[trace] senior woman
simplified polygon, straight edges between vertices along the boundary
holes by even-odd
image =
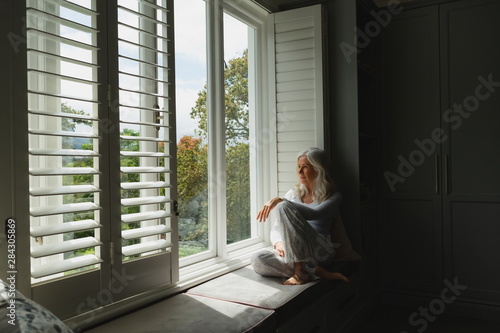
[[[257,273],[266,276],[286,277],[285,285],[296,285],[303,284],[318,277],[330,280],[341,280],[350,282],[342,273],[330,272],[325,269],[333,260],[335,249],[330,236],[333,221],[338,214],[341,197],[330,174],[328,157],[324,151],[318,148],[311,148],[299,153],[297,161],[297,170],[299,181],[294,188],[288,191],[284,198],[275,197],[265,204],[258,213],[257,218],[260,222],[265,222],[272,210],[276,207],[277,217],[271,232],[271,241],[275,250],[263,250],[254,254],[251,259],[252,266]]]

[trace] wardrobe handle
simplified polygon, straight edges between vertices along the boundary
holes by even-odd
[[[449,155],[447,154],[445,155],[444,164],[444,188],[445,194],[448,194],[449,192],[448,183],[449,185],[448,178],[449,177],[448,173]]]
[[[439,194],[439,156],[437,155],[435,155],[435,193],[438,194]]]

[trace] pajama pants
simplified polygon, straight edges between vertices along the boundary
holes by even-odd
[[[276,206],[278,225],[283,241],[285,255],[283,259],[276,251],[267,249],[259,251],[253,254],[251,258],[251,263],[255,271],[259,274],[265,276],[286,277],[290,277],[294,275],[294,262],[301,262],[303,270],[309,274],[312,278],[316,278],[315,272],[317,265],[327,266],[332,262],[335,252],[334,246],[330,239],[317,232],[298,211],[291,203],[285,200],[280,203]]]

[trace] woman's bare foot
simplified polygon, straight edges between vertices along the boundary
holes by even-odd
[[[299,275],[295,274],[294,275],[284,282],[283,285],[299,285],[304,284],[310,281],[310,278],[301,278]]]
[[[340,280],[346,283],[350,282],[348,278],[343,275],[342,273],[336,272],[330,272],[321,266],[316,267],[315,275],[319,277],[328,280]]]
[[[303,270],[301,262],[295,262],[294,265],[294,273],[296,273],[282,284],[287,285],[299,285],[304,284],[310,281],[311,279],[310,275],[306,272]]]

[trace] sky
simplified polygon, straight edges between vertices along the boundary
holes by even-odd
[[[174,0],[175,20],[175,37],[176,89],[177,135],[177,142],[183,135],[194,135],[194,130],[197,126],[197,122],[190,117],[190,112],[198,97],[198,92],[203,89],[207,79],[206,54],[206,37],[205,0]],[[224,36],[225,60],[241,56],[248,45],[248,30],[247,26],[225,13],[224,18]]]
[[[177,143],[183,135],[195,135],[194,130],[197,126],[197,122],[190,117],[191,108],[194,107],[200,91],[204,89],[207,78],[206,39],[206,4],[204,0],[174,0],[175,26],[176,95]],[[230,59],[241,56],[244,50],[248,48],[248,26],[229,15],[224,13],[224,55],[226,62]],[[61,93],[85,98],[93,95],[91,87],[67,81],[61,88]],[[88,62],[92,61],[92,52],[68,45],[63,44],[60,51],[63,56]],[[61,62],[61,73],[68,75],[91,80],[94,75],[88,68],[79,69],[76,64]],[[91,43],[91,35],[62,25],[62,35],[82,42]],[[65,18],[87,25],[91,25],[89,16],[80,14],[62,7],[60,15]],[[129,34],[126,27],[121,27],[119,34],[123,39],[133,41],[137,39],[133,31]],[[71,107],[84,110],[88,114],[92,114],[88,103],[80,103],[76,101],[71,101]],[[91,0],[70,0],[86,7],[90,7]],[[77,130],[83,132],[90,132],[91,128],[78,124]],[[120,52],[126,52],[130,46],[121,42],[120,47]],[[128,22],[127,13],[120,11],[120,19]],[[131,120],[135,118],[125,110],[121,115]],[[136,0],[120,0],[120,3],[132,3]],[[127,80],[121,77],[121,85],[125,84]],[[132,124],[126,126],[135,128]],[[121,62],[120,66],[127,65]],[[130,72],[134,71],[127,67]]]

